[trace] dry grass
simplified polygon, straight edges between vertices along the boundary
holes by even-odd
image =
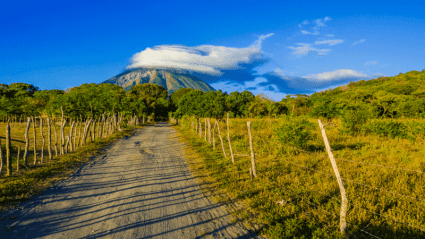
[[[37,146],[37,164],[34,165],[33,145],[34,139],[31,125],[29,135],[30,145],[28,159],[28,169],[23,166],[23,158],[25,143],[15,141],[11,140],[12,148],[11,154],[12,168],[12,176],[5,176],[6,167],[3,168],[3,174],[0,180],[0,210],[3,211],[16,207],[19,203],[31,198],[31,196],[39,193],[50,187],[57,182],[65,179],[77,170],[83,164],[91,160],[96,155],[100,154],[106,146],[120,138],[132,135],[134,128],[129,127],[120,132],[118,131],[114,134],[100,139],[96,137],[95,141],[91,142],[91,139],[86,140],[87,144],[81,147],[76,144],[76,150],[64,155],[60,155],[60,149],[58,146],[58,157],[55,157],[53,144],[54,140],[54,132],[52,126],[52,150],[53,160],[48,160],[47,143],[47,128],[45,123],[43,129],[45,139],[44,160],[42,164],[40,160],[41,147],[42,147],[40,131],[39,127],[36,128]],[[11,139],[25,141],[24,135],[26,123],[14,124],[11,124]],[[16,171],[17,165],[16,159],[17,153],[17,146],[21,146],[20,161],[20,165],[19,172]],[[5,137],[6,124],[0,122],[0,136]],[[58,137],[60,138],[60,128],[57,123],[57,129]],[[65,127],[64,131],[67,136],[70,127]],[[5,141],[2,137],[2,145],[5,146]],[[77,129],[77,143],[79,142],[78,131]],[[60,145],[60,139],[57,144]],[[5,157],[5,152],[3,151]]]
[[[325,152],[322,137],[316,120],[311,120],[317,127],[313,133],[314,139],[309,142],[309,150],[318,154],[307,154],[282,145],[276,138],[273,129],[273,124],[278,123],[278,119],[256,119],[231,119],[230,130],[233,152],[237,154],[249,154],[249,141],[246,122],[250,120],[257,167],[258,177],[251,183],[248,171],[251,163],[249,157],[235,157],[235,165],[231,163],[225,122],[220,122],[220,128],[228,156],[226,160],[222,154],[221,145],[216,133],[216,151],[212,153],[212,147],[187,127],[179,129],[193,149],[204,158],[202,166],[216,182],[215,186],[224,190],[231,196],[242,200],[259,215],[259,219],[269,227],[263,233],[270,238],[340,238],[339,227],[340,193],[329,158]],[[403,139],[395,139],[372,136],[349,136],[340,134],[338,127],[327,127],[326,131],[335,157],[343,159],[361,162],[365,164],[336,160],[340,173],[343,178],[371,186],[368,187],[345,181],[347,196],[350,203],[347,211],[348,232],[358,238],[370,238],[361,229],[382,238],[425,238],[425,232],[414,227],[425,229],[425,186],[424,173],[372,166],[366,164],[375,164],[420,171],[424,171],[423,156],[425,154],[424,139],[418,138],[414,141]],[[393,194],[371,188],[377,188],[395,193]],[[283,199],[287,201],[282,205],[276,204]],[[399,196],[394,194],[408,195],[408,197]],[[184,121],[179,124],[190,125]],[[340,125],[340,121],[335,121],[336,125]]]

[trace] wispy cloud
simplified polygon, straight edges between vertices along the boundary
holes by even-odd
[[[293,54],[298,56],[305,55],[312,51],[315,52],[316,52],[320,55],[327,55],[325,54],[331,50],[329,49],[317,49],[313,47],[309,47],[311,46],[311,44],[301,43],[296,43],[301,46],[295,47],[291,46],[287,47],[293,50],[294,50]]]
[[[327,25],[324,23],[331,20],[331,17],[326,16],[325,18],[321,19],[317,19],[313,20],[314,25],[315,24],[312,28],[313,31],[301,30],[300,30],[302,34],[307,35],[311,34],[312,35],[318,35],[321,33],[317,31],[320,27],[324,27]],[[305,20],[300,24],[297,25],[301,28],[304,25],[306,25],[310,23],[308,20]]]
[[[310,32],[305,30],[301,30],[301,33],[305,35],[311,34],[312,35],[316,35],[320,34],[316,29],[314,32]]]
[[[331,18],[327,16],[328,17],[326,17],[322,20],[323,19],[318,19],[314,20],[314,23],[317,25],[314,27],[319,28],[317,27],[322,27],[326,26],[325,23],[326,21],[330,21],[331,19]]]
[[[204,45],[193,47],[189,47],[181,45],[162,45],[151,48],[147,48],[139,53],[134,54],[127,69],[140,67],[161,68],[173,68],[189,70],[190,71],[206,73],[212,75],[222,75],[222,70],[228,70],[239,69],[241,64],[246,64],[255,65],[266,60],[261,50],[262,41],[267,38],[273,35],[273,33],[265,35],[260,35],[258,39],[251,46],[244,48],[235,48],[220,46]]]
[[[357,78],[362,77],[367,78],[368,76],[362,73],[353,70],[347,69],[341,69],[329,72],[325,72],[317,74],[314,74],[303,76],[303,78],[319,81],[332,81],[337,80],[343,78]]]
[[[366,41],[366,39],[362,39],[353,43],[353,46],[357,44],[358,43],[364,43],[362,42]]]
[[[364,64],[365,65],[376,65],[377,63],[377,61],[369,61]]]
[[[342,43],[345,40],[336,39],[332,39],[334,40],[327,40],[319,41],[315,41],[315,45],[322,44],[329,44],[330,46]]]
[[[326,34],[326,37],[334,37],[334,34]]]
[[[305,20],[300,24],[297,25],[301,28],[303,24],[304,25],[308,25],[310,22],[307,20]]]

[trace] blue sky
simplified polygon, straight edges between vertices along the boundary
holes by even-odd
[[[26,82],[42,89],[65,89],[87,83],[100,83],[132,67],[142,66],[173,67],[191,70],[216,89],[226,92],[249,90],[255,94],[263,93],[278,101],[287,94],[310,93],[347,83],[352,80],[369,79],[381,76],[392,76],[414,70],[425,69],[425,18],[423,11],[425,4],[418,1],[362,1],[237,1],[216,1],[208,3],[201,1],[42,1],[0,0],[0,83]]]

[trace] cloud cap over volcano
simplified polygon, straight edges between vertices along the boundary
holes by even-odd
[[[139,53],[134,54],[127,69],[140,67],[161,68],[176,68],[219,76],[223,74],[222,70],[229,70],[244,69],[246,65],[254,65],[250,69],[266,62],[267,60],[261,51],[261,44],[264,39],[274,34],[272,33],[265,35],[261,35],[257,41],[249,47],[243,48],[236,48],[220,46],[206,45],[191,47],[180,45],[162,45],[151,48],[147,48]]]

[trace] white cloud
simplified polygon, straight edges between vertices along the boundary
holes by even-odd
[[[326,34],[326,37],[334,37],[334,34]]]
[[[301,29],[302,25],[306,25],[310,23],[309,22],[308,20],[304,20],[301,24],[298,24],[298,25]]]
[[[353,70],[347,69],[340,69],[334,71],[308,75],[303,77],[304,78],[311,80],[318,81],[331,81],[343,78],[357,78],[362,77],[367,78],[368,76],[359,72]]]
[[[353,43],[353,46],[357,44],[358,43],[364,43],[362,42],[366,41],[366,39],[362,39]]]
[[[301,43],[296,43],[301,46],[297,47],[291,47],[293,46],[287,47],[293,50],[294,50],[293,54],[299,56],[308,54],[311,51],[319,53],[319,55],[327,55],[325,54],[331,50],[329,49],[318,49],[311,47],[310,48],[311,44]]]
[[[311,28],[315,31],[314,32],[310,31],[301,30],[301,33],[307,35],[307,34],[316,35],[320,34],[317,30],[318,28],[326,26],[325,23],[326,22],[331,20],[331,17],[326,16],[324,19],[317,19],[313,21],[315,25],[315,26]],[[306,20],[305,20],[300,24],[297,25],[301,28],[303,24],[304,25],[309,24],[310,22]]]
[[[316,35],[321,34],[319,32],[315,30],[314,32],[304,31],[306,30],[301,30],[301,33],[305,35],[309,34],[314,35]]]
[[[263,54],[261,51],[261,45],[263,40],[273,35],[273,33],[265,35],[260,35],[258,39],[250,47],[244,48],[235,48],[220,46],[204,45],[193,47],[189,47],[181,45],[162,45],[149,48],[149,47],[142,51],[133,55],[131,59],[130,64],[127,68],[147,67],[158,68],[176,68],[205,73],[213,75],[221,75],[222,73],[219,69],[238,69],[239,64],[248,63],[264,60]]]
[[[326,26],[324,22],[332,20],[331,19],[331,18],[327,16],[328,17],[326,17],[322,20],[323,19],[318,19],[314,20],[314,23],[317,25],[314,27],[319,28],[317,27],[322,27]]]
[[[329,44],[330,46],[342,43],[345,40],[335,39],[333,40],[329,40],[319,41],[315,41],[316,46],[317,45],[320,44]]]
[[[377,61],[369,61],[364,64],[365,65],[376,65],[377,63]]]

